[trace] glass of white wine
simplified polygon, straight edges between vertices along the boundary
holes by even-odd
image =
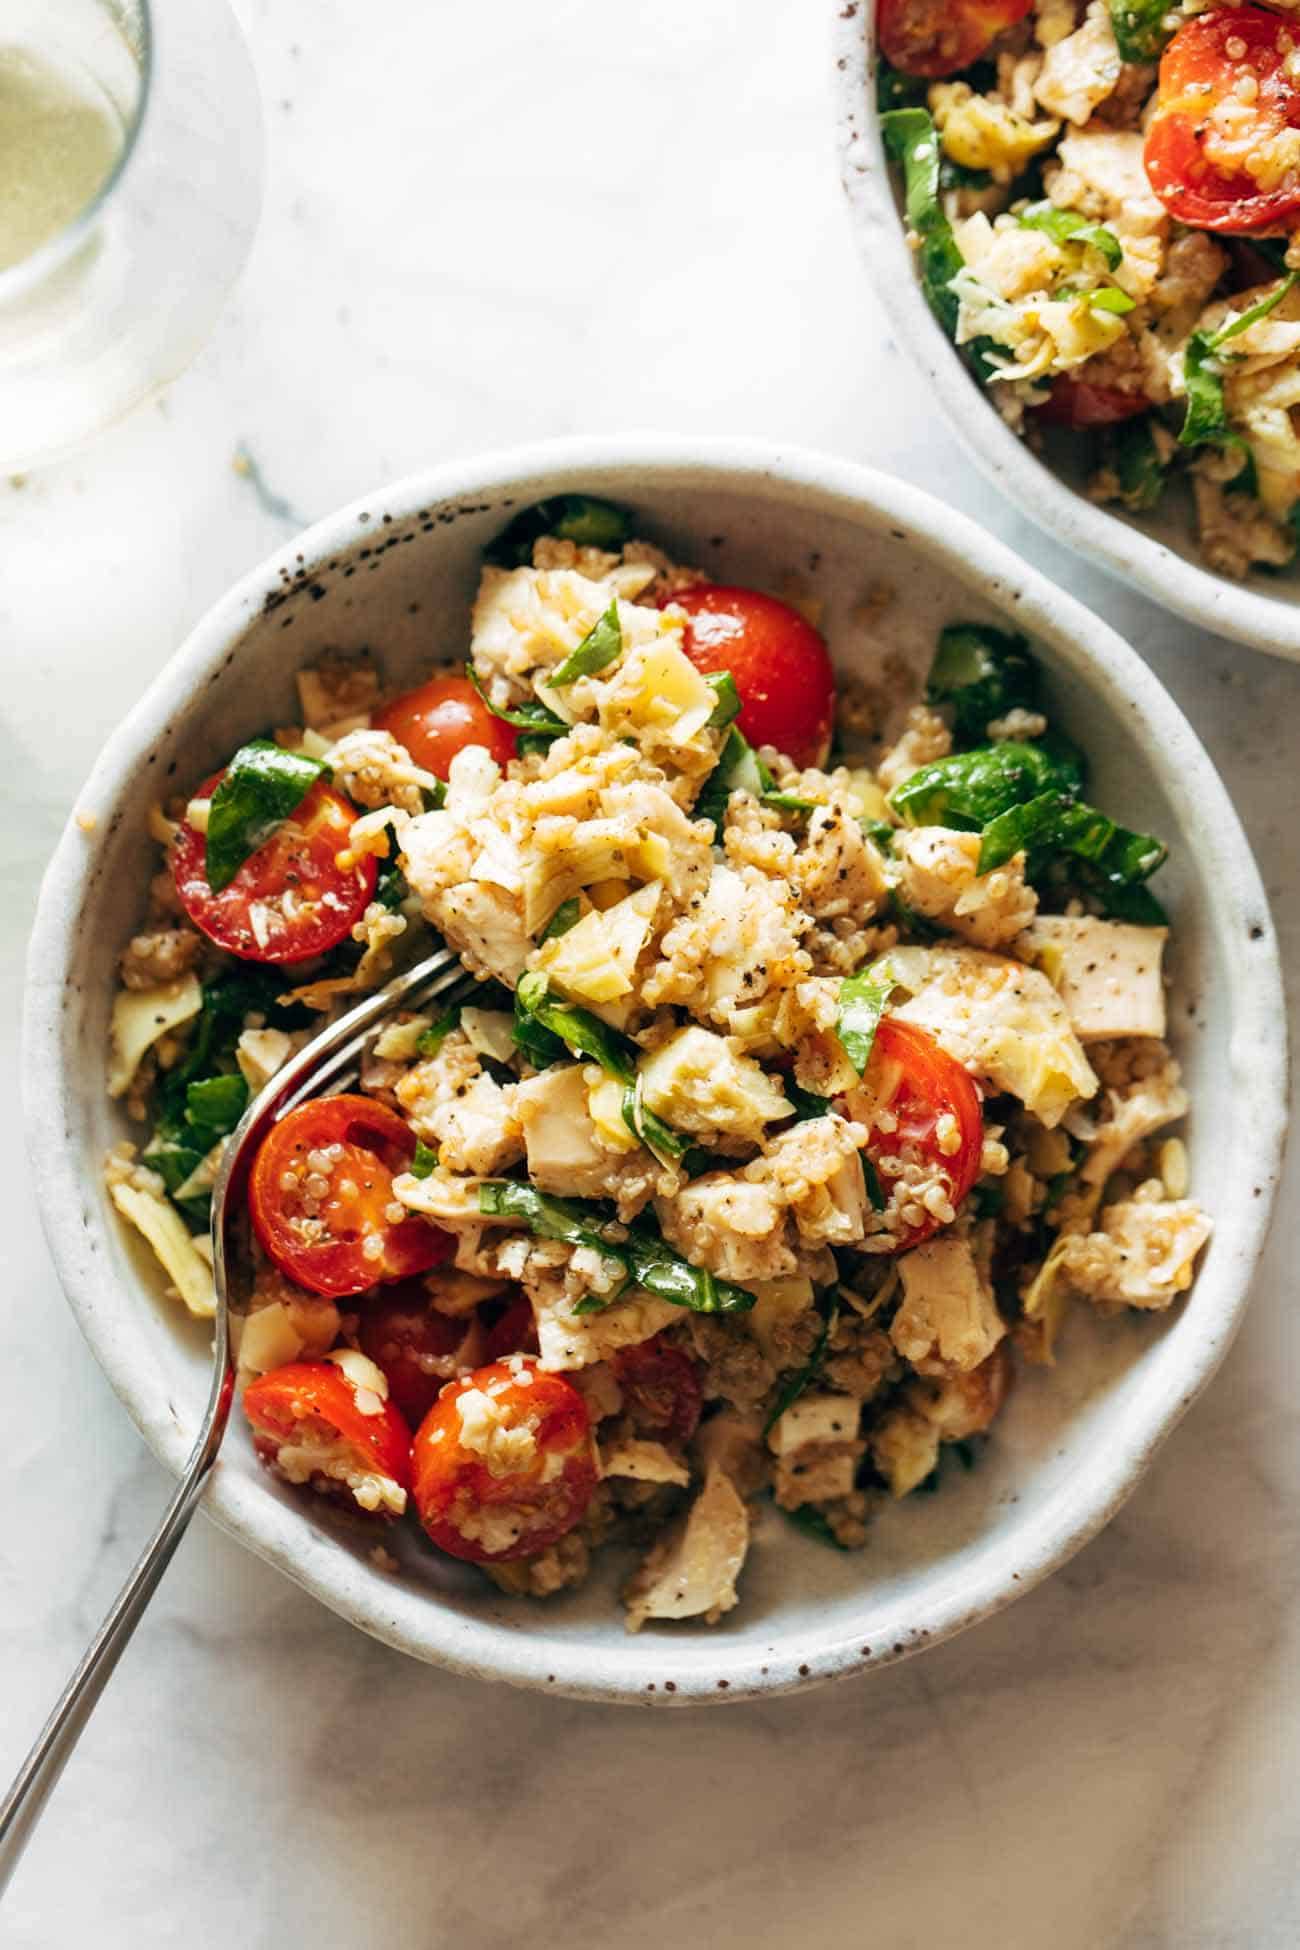
[[[177,374],[203,343],[252,245],[262,198],[263,134],[255,74],[227,0],[52,0],[0,0],[0,471],[15,472],[75,448]]]

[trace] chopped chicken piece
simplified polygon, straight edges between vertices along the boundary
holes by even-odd
[[[1026,933],[1024,947],[1057,988],[1080,1042],[1139,1035],[1163,1038],[1165,1031],[1165,1004],[1160,961],[1168,931],[1164,927],[1136,926],[1088,916],[1052,916],[1039,918]]]
[[[1012,942],[1035,916],[1038,896],[1024,881],[1024,856],[1020,853],[1001,867],[981,876],[977,871],[980,835],[933,826],[899,831],[893,849],[899,864],[898,890],[907,904],[922,914],[954,930],[979,948],[994,949]]]
[[[1196,1257],[1210,1236],[1213,1222],[1193,1200],[1137,1199],[1107,1207],[1101,1214],[1101,1232],[1074,1235],[1060,1242],[1060,1267],[1071,1288],[1092,1300],[1162,1311],[1191,1285]]]
[[[903,1256],[899,1263],[904,1296],[890,1330],[894,1347],[922,1373],[942,1374],[975,1369],[989,1356],[1006,1331],[992,1294],[978,1268],[968,1239],[949,1231],[922,1243]]]
[[[737,1603],[736,1580],[748,1549],[749,1521],[747,1510],[730,1478],[715,1465],[687,1515],[659,1539],[624,1590],[627,1630],[637,1631],[649,1620],[703,1617],[706,1623],[714,1623]]]
[[[661,1442],[645,1439],[624,1438],[601,1452],[601,1471],[604,1476],[623,1477],[642,1482],[659,1485],[688,1486],[691,1472]]]
[[[1056,1126],[1075,1100],[1094,1096],[1098,1083],[1072,1027],[1065,1006],[1044,974],[1009,958],[964,947],[900,948],[890,952],[890,968],[910,998],[894,1011],[899,1018],[926,1027],[949,1053],[994,1087],[1014,1095],[1048,1127]]]

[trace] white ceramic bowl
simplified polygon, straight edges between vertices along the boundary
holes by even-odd
[[[894,175],[884,155],[876,105],[875,0],[837,0],[833,39],[841,172],[859,245],[876,291],[898,338],[928,379],[941,412],[975,461],[997,488],[1049,534],[1093,559],[1164,606],[1199,625],[1281,657],[1300,660],[1300,574],[1254,575],[1239,583],[1206,567],[1198,554],[1190,492],[1183,481],[1170,484],[1157,511],[1141,517],[1094,503],[1085,496],[1084,444],[1053,435],[1051,465],[1040,459],[1003,421],[938,324],[924,299],[906,240]]]
[[[434,659],[462,657],[481,551],[514,509],[559,490],[584,488],[631,505],[637,528],[725,579],[772,584],[791,569],[815,585],[841,666],[860,667],[874,653],[861,598],[882,581],[898,592],[875,634],[924,669],[941,621],[973,616],[1023,627],[1041,649],[1063,720],[1094,757],[1099,802],[1173,845],[1161,887],[1178,921],[1172,1022],[1195,1102],[1189,1135],[1194,1188],[1213,1210],[1216,1232],[1189,1300],[1166,1320],[1131,1317],[1102,1324],[1077,1307],[1059,1367],[1025,1375],[978,1471],[887,1511],[863,1554],[839,1555],[791,1530],[774,1510],[762,1516],[738,1607],[718,1628],[664,1627],[626,1636],[610,1575],[548,1606],[506,1601],[475,1575],[405,1538],[403,1576],[378,1571],[353,1533],[333,1528],[257,1466],[237,1415],[206,1504],[220,1525],[363,1629],[411,1654],[464,1671],[574,1695],[646,1703],[745,1698],[862,1669],[933,1643],[1005,1604],[1067,1558],[1108,1519],[1221,1359],[1243,1312],[1272,1197],[1284,1124],[1283,1010],[1274,937],[1260,880],[1236,817],[1201,745],[1156,679],[1109,629],[963,518],[898,482],[845,463],[745,444],[624,440],[554,446],[437,469],[377,493],[317,526],[237,586],[202,622],[110,741],[77,804],[98,819],[90,835],[71,822],[47,874],[31,944],[24,1088],[36,1182],[52,1253],[91,1348],[156,1455],[179,1471],[207,1389],[205,1333],[185,1323],[118,1224],[100,1187],[100,1158],[125,1127],[100,1085],[115,957],[138,915],[154,851],[144,828],[150,801],[205,775],[245,736],[294,716],[292,671],[325,649],[374,648],[390,679],[414,681]]]

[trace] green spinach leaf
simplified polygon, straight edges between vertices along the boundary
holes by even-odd
[[[551,496],[518,513],[486,551],[486,559],[499,567],[531,566],[534,542],[547,535],[570,541],[580,547],[592,547],[611,552],[620,551],[632,532],[628,513],[613,504],[591,496],[576,493]]]
[[[1006,716],[1013,709],[1040,710],[1041,670],[1024,637],[985,624],[957,622],[941,630],[925,693],[927,702],[952,706],[955,738],[961,745],[985,744],[988,722]]]
[[[211,798],[206,835],[205,872],[212,891],[219,892],[229,885],[245,862],[270,840],[327,770],[323,762],[284,750],[271,740],[258,739],[241,747],[231,760]]]

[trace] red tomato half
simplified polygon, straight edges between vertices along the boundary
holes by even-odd
[[[452,757],[467,746],[477,745],[486,749],[502,769],[517,755],[515,730],[489,710],[467,677],[445,674],[394,700],[375,716],[375,727],[389,732],[419,766],[446,781]]]
[[[623,1407],[641,1435],[660,1441],[688,1442],[699,1424],[702,1405],[702,1391],[698,1367],[684,1353],[663,1343],[659,1336],[620,1351],[614,1361],[616,1377],[624,1398]]]
[[[336,857],[347,845],[356,810],[344,796],[320,780],[308,792],[294,814],[241,867],[227,887],[214,894],[206,876],[206,837],[185,821],[171,848],[170,862],[178,896],[191,921],[218,946],[239,957],[265,963],[293,963],[321,954],[347,937],[374,895],[378,861],[368,856],[346,872],[338,867]],[[219,772],[205,782],[197,796],[209,799],[224,775]]]
[[[800,767],[820,764],[827,754],[834,719],[835,681],[825,641],[800,613],[777,599],[754,590],[703,583],[692,587],[669,599],[689,613],[683,646],[686,654],[701,672],[731,671],[743,702],[738,727],[753,746],[772,745]]]
[[[1142,395],[1074,379],[1068,375],[1059,375],[1053,382],[1049,399],[1034,411],[1041,422],[1080,430],[1119,423],[1147,411],[1152,403]]]
[[[945,1178],[951,1205],[959,1206],[979,1176],[983,1141],[983,1123],[979,1095],[967,1071],[924,1029],[886,1015],[878,1026],[867,1081],[878,1091],[887,1091],[892,1072],[896,1080],[885,1106],[897,1125],[893,1131],[872,1128],[866,1149],[887,1198],[894,1180],[880,1169],[882,1160],[897,1156],[905,1146],[916,1147],[924,1164]],[[928,1216],[899,1238],[898,1251],[916,1245],[936,1231],[942,1221]],[[955,1148],[944,1149],[936,1126],[949,1113],[956,1122]]]
[[[360,1394],[338,1365],[324,1360],[291,1363],[259,1377],[245,1390],[244,1405],[258,1455],[292,1482],[305,1483],[378,1516],[398,1516],[410,1487],[411,1431],[392,1402]],[[386,1478],[402,1495],[383,1497],[373,1478]]]
[[[463,1342],[470,1325],[469,1319],[454,1319],[435,1310],[421,1281],[411,1280],[387,1289],[361,1310],[357,1336],[362,1350],[385,1374],[391,1398],[412,1429],[421,1422],[435,1402],[442,1387],[456,1372],[451,1360]]]
[[[570,1382],[529,1362],[500,1362],[448,1385],[416,1434],[412,1456],[414,1501],[419,1519],[433,1543],[453,1557],[478,1562],[502,1562],[534,1555],[571,1530],[583,1516],[597,1482],[597,1468],[586,1403]],[[479,1446],[465,1441],[468,1431],[458,1404],[472,1390],[486,1396],[491,1406],[485,1416],[472,1418],[471,1428],[487,1428]],[[528,1431],[520,1454],[512,1461],[507,1443],[519,1431]],[[492,1454],[492,1440],[500,1441],[500,1454]]]
[[[264,1251],[286,1277],[312,1292],[338,1298],[357,1294],[372,1286],[418,1274],[447,1259],[453,1249],[449,1236],[415,1216],[394,1217],[393,1177],[409,1166],[416,1140],[403,1120],[383,1105],[357,1094],[311,1101],[288,1113],[264,1140],[253,1163],[248,1194],[252,1224]]]
[[[1249,5],[1210,11],[1188,21],[1168,43],[1160,62],[1156,111],[1148,129],[1143,160],[1152,190],[1175,218],[1191,226],[1226,233],[1256,232],[1286,222],[1300,212],[1300,170],[1278,153],[1289,140],[1287,131],[1300,126],[1300,88],[1288,69],[1297,30],[1292,18]]]
[[[978,60],[996,36],[1029,13],[1033,0],[880,0],[877,17],[879,45],[891,67],[910,75],[933,78],[950,75]]]

